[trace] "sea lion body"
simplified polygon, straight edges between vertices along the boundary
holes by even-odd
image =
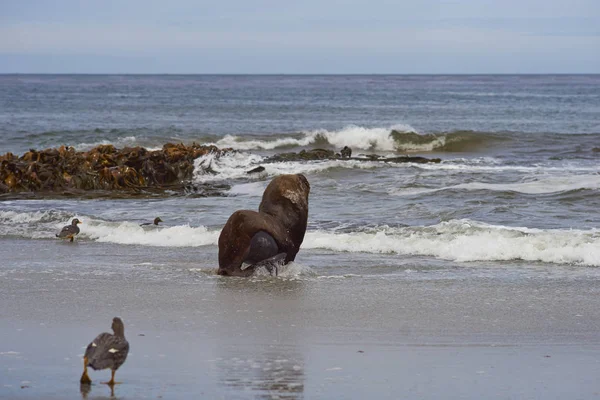
[[[280,259],[285,253],[284,264],[294,260],[304,238],[307,224],[308,212],[308,198],[310,190],[310,185],[304,176],[300,174],[281,175],[273,179],[264,192],[258,212],[250,210],[240,210],[233,213],[226,223],[219,237],[219,275],[248,276],[254,272],[253,266],[272,258]],[[241,268],[244,263],[252,264],[247,268]]]

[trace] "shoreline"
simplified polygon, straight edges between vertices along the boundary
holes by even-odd
[[[0,350],[0,398],[48,398],[81,399],[78,382],[84,348],[98,333],[109,330],[112,316],[122,316],[131,349],[127,362],[117,373],[117,398],[183,398],[198,397],[230,399],[271,398],[363,398],[368,395],[388,399],[403,397],[475,399],[595,397],[600,389],[597,379],[600,369],[600,299],[597,295],[597,278],[573,279],[565,274],[545,280],[543,273],[537,277],[466,275],[461,279],[413,280],[406,278],[384,279],[373,276],[326,276],[329,266],[318,267],[319,252],[302,251],[299,263],[313,266],[313,274],[288,277],[222,278],[210,271],[216,264],[215,247],[175,249],[166,254],[160,249],[83,242],[76,246],[49,245],[46,260],[30,265],[18,254],[10,254],[12,246],[1,246],[0,291],[0,335],[6,339]],[[93,371],[90,398],[109,398],[111,390],[98,382],[108,379],[109,371]],[[21,252],[30,253],[40,243],[19,239]]]

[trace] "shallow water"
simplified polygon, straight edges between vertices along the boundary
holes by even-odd
[[[598,390],[596,377],[600,371],[599,312],[599,277],[595,270],[560,266],[488,264],[466,268],[460,264],[428,263],[427,258],[404,260],[392,257],[376,266],[366,257],[338,254],[330,265],[316,268],[335,255],[311,249],[303,253],[304,264],[293,263],[278,277],[260,276],[248,279],[224,278],[214,274],[215,254],[208,248],[161,248],[80,241],[73,244],[51,242],[42,248],[36,240],[8,239],[8,245],[0,248],[1,272],[0,334],[4,338],[0,353],[0,398],[80,398],[81,357],[89,340],[107,329],[113,315],[123,316],[131,349],[127,362],[117,373],[116,398],[187,398],[191,395],[210,398],[363,398],[368,392],[380,398],[416,397],[435,398],[504,398],[515,395],[531,398],[562,398],[575,394],[587,399]],[[98,382],[108,379],[108,371],[92,372],[91,398],[108,398],[111,390]]]
[[[16,345],[0,349],[0,366],[10,373],[0,375],[0,397],[77,397],[81,347],[119,314],[136,335],[133,353],[122,373],[129,383],[115,389],[117,398],[158,397],[185,398],[188,392],[213,398],[314,397],[362,398],[368,392],[380,398],[413,397],[443,398],[449,387],[455,398],[563,398],[572,392],[586,398],[597,392],[598,352],[598,281],[600,277],[600,196],[600,76],[28,76],[0,75],[0,153],[68,144],[82,150],[97,144],[158,147],[170,140],[236,147],[240,152],[216,160],[209,156],[196,160],[195,183],[215,182],[230,187],[225,197],[168,196],[143,199],[45,199],[0,201],[0,334]],[[237,209],[256,209],[269,179],[281,173],[304,173],[311,185],[308,231],[296,262],[282,269],[278,278],[227,279],[216,276],[218,233],[230,214]],[[440,164],[395,164],[382,162],[338,161],[263,163],[271,154],[320,147],[338,151],[347,144],[356,155],[375,153],[390,156],[415,154],[443,159]],[[75,243],[58,242],[53,236],[75,216],[83,222]],[[110,395],[103,387],[94,386],[90,397]],[[159,226],[139,227],[158,216],[165,222]],[[250,176],[245,171],[262,164],[266,172]],[[500,372],[490,378],[486,359]],[[203,174],[200,166],[209,164],[216,174]],[[55,371],[53,362],[66,359]],[[513,366],[524,366],[522,377]]]

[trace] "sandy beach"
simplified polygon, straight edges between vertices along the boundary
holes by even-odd
[[[16,75],[0,75],[0,148],[5,155],[0,204],[0,399],[7,399],[452,399],[600,399],[600,218],[599,75]],[[237,210],[257,210],[269,181],[282,174],[303,174],[310,184],[308,224],[296,261],[280,270],[278,278],[261,275],[246,279],[217,276],[218,238],[229,217]],[[79,387],[84,350],[92,339],[109,330],[113,316],[122,317],[131,349],[126,363],[117,371],[114,392],[100,382],[110,380],[110,371],[91,371],[92,387]],[[182,166],[172,149],[200,145],[235,149],[218,157],[211,153],[188,154]],[[142,162],[149,180],[166,178],[150,191],[121,175]],[[60,241],[54,236],[75,218],[82,222],[74,243]],[[112,146],[134,157],[118,165],[98,152],[76,155],[97,148],[112,152]],[[353,157],[290,158],[289,154],[335,154],[348,146]],[[181,174],[161,167],[165,150]],[[436,163],[420,163],[405,156],[439,159]],[[51,175],[37,161],[48,158]],[[177,180],[179,190],[161,184]],[[102,172],[102,182],[88,177]],[[127,193],[115,189],[133,184]],[[157,217],[164,222],[145,227]]]
[[[197,249],[160,249],[81,242],[70,244],[48,242],[40,249],[39,242],[17,239],[0,250],[0,337],[0,397],[8,399],[200,398],[243,399],[264,398],[307,399],[320,398],[353,399],[370,398],[479,399],[587,399],[600,397],[600,304],[597,279],[580,279],[566,271],[530,281],[525,271],[503,276],[480,273],[453,279],[409,277],[410,273],[382,279],[376,272],[368,276],[328,274],[326,269],[309,271],[302,265],[318,265],[324,253],[307,250],[283,277],[225,278],[214,275],[216,251],[213,246]],[[109,371],[93,372],[91,391],[80,390],[81,359],[85,346],[98,333],[109,330],[112,316],[122,316],[131,349],[128,360],[118,372],[113,397],[109,387],[99,382],[110,379]],[[33,251],[46,261],[28,264],[24,259]],[[351,264],[351,256],[340,256],[338,262]],[[170,262],[171,252],[179,252],[178,262]],[[153,260],[152,267],[142,262],[146,257]]]

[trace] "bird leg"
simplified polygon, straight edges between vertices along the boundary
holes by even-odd
[[[101,383],[106,384],[112,387],[113,386],[116,384],[118,384],[121,382],[115,382],[114,379],[116,370],[111,370],[111,380],[108,382],[103,382]]]
[[[84,368],[83,373],[81,377],[80,382],[82,384],[91,384],[92,381],[91,380],[88,375],[87,370],[88,361],[87,357],[84,356]]]
[[[74,237],[72,236],[71,235],[70,242],[73,242],[74,241]]]

